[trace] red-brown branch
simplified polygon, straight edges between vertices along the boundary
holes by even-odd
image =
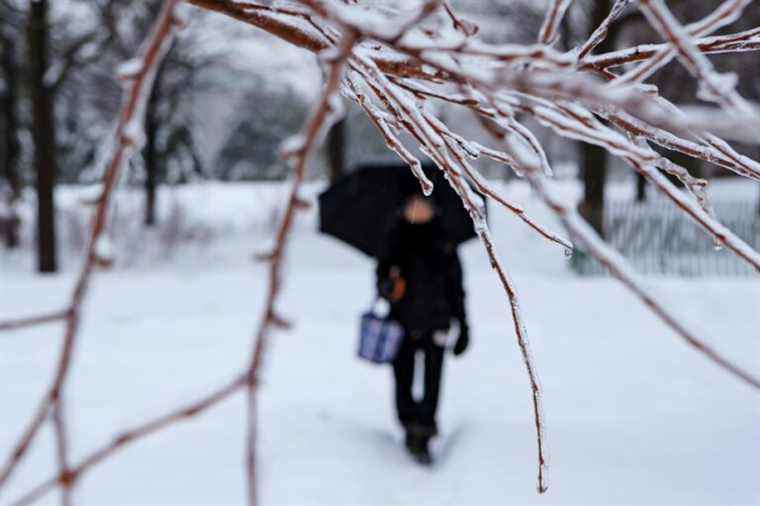
[[[42,325],[67,319],[70,311],[68,310],[63,310],[50,313],[17,319],[13,319],[0,322],[0,332],[17,330],[29,327]]]
[[[741,14],[743,10],[752,0],[731,0],[721,4],[713,12],[698,23],[694,23],[686,27],[687,34],[695,38],[705,36],[735,21]],[[668,64],[677,53],[673,48],[667,45],[656,53],[646,62],[614,80],[615,84],[620,84],[636,82],[642,82],[658,70]],[[696,44],[700,51],[704,51],[697,40]]]
[[[247,381],[247,374],[238,374],[232,380],[227,382],[217,389],[195,401],[174,409],[167,413],[130,429],[122,431],[113,436],[110,441],[101,447],[91,452],[66,472],[61,472],[39,484],[11,504],[15,506],[29,505],[40,499],[56,487],[66,482],[74,483],[81,479],[85,474],[100,464],[114,456],[121,450],[154,434],[181,422],[190,420],[197,417],[228,398],[244,387]]]
[[[704,91],[703,96],[707,99],[718,103],[727,108],[741,112],[751,111],[751,107],[736,91],[733,84],[728,83],[725,77],[717,74],[712,64],[707,58],[696,46],[689,36],[688,32],[675,18],[662,0],[639,0],[639,6],[655,29],[671,44],[686,69],[697,79]]]
[[[565,15],[573,0],[549,0],[549,5],[543,22],[539,32],[538,41],[542,44],[551,44],[557,39],[559,28]]]
[[[281,286],[281,269],[290,233],[300,198],[299,193],[311,155],[330,123],[331,116],[336,114],[333,101],[337,94],[342,77],[344,65],[360,35],[352,30],[346,32],[341,40],[338,54],[331,56],[330,69],[322,95],[305,127],[302,135],[298,137],[298,144],[293,151],[286,153],[287,157],[292,159],[294,168],[290,192],[283,217],[276,234],[275,245],[269,261],[269,282],[263,312],[255,338],[248,373],[248,419],[246,443],[246,460],[248,484],[248,505],[253,506],[257,505],[256,468],[255,462],[256,452],[257,418],[256,413],[256,389],[260,367],[267,348],[269,332],[273,326],[277,326],[280,319],[277,315],[276,306]]]
[[[602,22],[594,31],[588,39],[582,44],[578,50],[578,60],[581,61],[608,37],[609,28],[631,2],[633,0],[615,0],[610,12],[606,18]]]
[[[51,410],[51,416],[53,424],[56,444],[56,455],[59,472],[62,477],[59,482],[62,488],[61,493],[61,500],[62,506],[71,506],[72,502],[72,488],[74,484],[74,480],[71,474],[69,463],[68,436],[66,424],[64,415],[62,398],[60,397],[53,402]]]
[[[724,370],[753,388],[760,390],[760,378],[750,373],[733,363],[703,341],[681,323],[671,313],[643,284],[632,271],[623,257],[606,244],[590,226],[584,221],[573,207],[566,204],[554,194],[542,176],[537,164],[524,156],[521,148],[514,148],[508,145],[515,161],[533,188],[542,199],[557,215],[572,238],[589,254],[609,270],[612,275],[622,283],[685,342]],[[671,183],[657,171],[648,170],[645,165],[629,159],[627,160],[648,176],[652,182],[658,182],[663,186]]]

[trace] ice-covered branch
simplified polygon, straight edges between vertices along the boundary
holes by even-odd
[[[732,23],[738,19],[746,6],[754,0],[731,0],[721,4],[716,10],[699,22],[687,26],[686,31],[690,37],[702,37]],[[613,80],[612,85],[628,83],[642,82],[665,66],[677,55],[677,50],[667,46],[655,52],[649,60],[637,67]],[[704,51],[700,46],[699,40],[695,42],[696,46],[700,51]]]
[[[567,204],[552,190],[551,186],[541,174],[537,163],[525,155],[525,150],[508,144],[508,147],[533,188],[542,199],[557,215],[574,241],[585,251],[608,269],[612,275],[620,281],[656,315],[681,338],[689,345],[727,372],[754,388],[760,391],[760,378],[733,363],[701,339],[676,318],[658,298],[650,291],[633,271],[623,257],[603,241],[593,229],[580,216],[574,207]],[[652,175],[653,179],[661,178],[667,181],[662,175],[655,171]]]
[[[667,44],[644,44],[633,47],[595,55],[590,55],[580,64],[584,68],[603,70],[627,64],[650,60],[659,54],[671,50],[671,46]],[[724,35],[705,37],[695,40],[695,44],[699,50],[706,54],[736,53],[756,51],[760,50],[760,29],[754,28],[741,32]]]
[[[351,93],[351,97],[365,112],[371,121],[384,137],[387,147],[393,151],[407,164],[414,175],[420,183],[423,194],[430,195],[433,190],[433,184],[429,179],[422,169],[422,165],[418,158],[411,153],[403,144],[393,131],[383,112],[373,105],[364,93],[360,91],[359,86],[353,78],[349,76],[347,80]]]
[[[116,455],[119,451],[152,435],[182,422],[196,418],[243,388],[247,380],[247,374],[238,374],[230,381],[197,400],[174,409],[165,414],[143,423],[133,428],[122,431],[113,436],[108,443],[89,453],[66,471],[60,472],[51,478],[47,479],[13,502],[12,506],[22,506],[31,504],[43,497],[57,486],[78,481],[93,468]]]
[[[293,172],[291,187],[284,213],[276,233],[274,249],[267,257],[269,261],[268,283],[263,312],[256,332],[247,375],[248,407],[248,416],[246,446],[246,459],[248,486],[248,505],[253,506],[257,505],[256,456],[256,437],[257,431],[256,390],[261,364],[266,351],[270,332],[274,328],[283,326],[284,319],[278,315],[276,306],[281,290],[281,272],[288,241],[296,213],[301,207],[300,188],[305,176],[308,163],[313,152],[323,138],[325,133],[341,112],[338,93],[343,74],[345,64],[359,38],[359,34],[352,30],[346,30],[337,51],[324,57],[330,67],[321,98],[315,106],[302,132],[290,141],[284,155],[292,162]]]
[[[607,38],[610,26],[614,23],[627,6],[631,3],[632,0],[615,0],[610,12],[600,25],[592,33],[588,40],[579,47],[577,56],[578,60],[582,60]]]
[[[725,246],[760,273],[760,254],[752,249],[748,244],[725,227],[709,214],[710,207],[702,191],[703,183],[690,175],[683,168],[679,167],[647,147],[634,144],[623,136],[614,132],[598,122],[589,123],[562,112],[560,109],[552,108],[542,105],[532,105],[520,102],[517,107],[533,116],[540,122],[556,131],[560,135],[603,147],[610,152],[628,161],[635,160],[633,167],[644,174],[650,182],[710,235],[716,243]],[[702,207],[687,199],[679,189],[663,177],[655,177],[654,173],[661,176],[653,165],[677,176],[688,185]]]
[[[735,91],[736,81],[736,76],[732,74],[718,74],[709,60],[697,47],[686,30],[675,18],[662,0],[640,0],[639,5],[642,10],[656,30],[672,45],[682,63],[697,80],[700,86],[700,95],[702,99],[716,102],[727,108],[744,113],[752,112],[752,107]],[[744,2],[733,2],[739,4]]]
[[[64,320],[68,317],[69,310],[63,310],[50,313],[37,315],[33,316],[7,320],[0,322],[0,332],[16,330]]]
[[[558,31],[563,19],[573,0],[549,0],[549,5],[539,32],[538,41],[542,44],[552,45],[558,37]]]

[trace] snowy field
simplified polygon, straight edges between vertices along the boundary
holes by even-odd
[[[608,279],[579,279],[570,273],[562,250],[534,236],[522,223],[492,207],[492,224],[502,258],[516,279],[543,387],[550,453],[550,491],[542,497],[535,493],[535,443],[528,382],[517,349],[505,297],[477,242],[463,248],[473,347],[460,359],[447,359],[440,420],[444,434],[436,467],[421,470],[402,451],[392,409],[390,371],[358,362],[354,357],[357,316],[372,300],[372,262],[314,231],[314,214],[299,221],[289,260],[287,289],[280,308],[298,322],[293,332],[277,333],[268,357],[261,394],[260,475],[261,505],[613,505],[760,505],[760,395],[726,375],[682,343],[617,283]],[[158,262],[147,237],[135,233],[125,245],[135,260],[96,277],[68,390],[73,458],[78,459],[110,439],[113,434],[212,390],[245,366],[265,287],[264,266],[250,263],[252,254],[265,248],[274,205],[285,196],[282,186],[211,186],[185,190],[192,220],[211,220],[214,233]],[[200,418],[137,443],[86,476],[76,490],[77,505],[242,505],[245,489],[243,470],[244,397],[238,395]],[[742,366],[760,374],[760,283],[753,279],[650,280],[646,282],[699,334]],[[61,340],[60,325],[0,335],[0,458],[4,459],[49,381]],[[27,258],[0,255],[0,318],[62,307],[72,284],[77,262],[67,262],[64,274],[44,279],[31,275]],[[4,505],[53,472],[55,457],[51,434],[46,431],[0,500]],[[522,184],[512,184],[505,191],[544,222],[552,221]],[[75,200],[76,191],[68,190],[58,199],[62,206]],[[54,494],[43,504],[58,502]]]

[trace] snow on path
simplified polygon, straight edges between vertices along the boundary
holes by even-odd
[[[608,279],[582,280],[565,273],[563,252],[535,239],[507,217],[493,223],[503,256],[515,273],[544,390],[551,463],[548,495],[535,494],[535,454],[529,388],[514,340],[504,297],[477,244],[467,245],[464,254],[474,347],[463,357],[446,361],[441,425],[452,441],[439,465],[431,470],[416,468],[398,447],[391,403],[389,370],[360,363],[354,357],[356,317],[371,298],[371,263],[311,231],[308,221],[299,230],[288,268],[288,289],[281,308],[299,322],[294,332],[277,334],[268,360],[261,397],[260,475],[263,505],[619,504],[760,505],[757,465],[760,448],[760,397],[688,349],[617,284]],[[75,459],[106,441],[113,433],[199,395],[230,377],[246,360],[264,286],[263,267],[241,264],[222,270],[200,266],[102,274],[96,281],[69,390]],[[78,505],[238,505],[244,503],[243,452],[244,402],[239,395],[201,418],[137,444],[87,476],[77,489]],[[760,284],[753,280],[649,281],[662,297],[717,347],[747,368],[760,371]],[[51,373],[61,337],[56,325],[0,336],[0,447],[4,455],[32,411]],[[72,275],[45,279],[13,274],[0,283],[0,317],[58,306],[69,291]],[[2,505],[51,472],[54,455],[51,433],[46,432],[0,501]]]

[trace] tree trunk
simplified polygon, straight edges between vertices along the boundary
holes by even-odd
[[[581,175],[584,188],[584,194],[578,208],[579,212],[589,223],[601,237],[605,237],[604,222],[604,207],[606,180],[608,165],[608,158],[606,150],[600,147],[586,143],[581,143],[580,148]],[[611,10],[611,0],[596,0],[594,4],[593,12],[591,18],[591,30],[600,25]],[[611,24],[607,38],[597,47],[596,52],[603,53],[614,49],[619,31],[619,24]]]
[[[591,144],[583,143],[581,147],[582,178],[584,186],[584,195],[579,207],[579,213],[594,229],[601,237],[605,238],[604,221],[604,202],[607,168],[607,153],[605,149]]]
[[[636,174],[636,194],[635,201],[638,203],[642,203],[646,201],[646,179],[640,174]]]
[[[17,164],[20,152],[18,136],[19,125],[17,111],[17,87],[18,69],[15,57],[15,41],[11,38],[2,38],[2,48],[0,52],[0,66],[5,84],[5,90],[0,99],[0,111],[3,130],[2,147],[0,151],[3,176],[8,183],[14,199],[20,198],[21,182]]]
[[[144,225],[148,228],[156,225],[156,198],[158,174],[158,160],[157,145],[158,123],[156,115],[157,98],[158,94],[157,91],[158,83],[156,82],[146,111],[145,124],[145,128],[146,142],[143,154],[144,164],[146,173],[144,185],[145,189],[145,206]]]
[[[143,152],[144,167],[146,172],[144,185],[145,193],[144,224],[148,228],[156,225],[157,190],[159,179],[160,164],[165,161],[160,155],[158,149],[158,137],[160,129],[160,121],[158,110],[161,97],[161,84],[166,62],[162,62],[158,68],[147,106],[145,117],[145,146]]]
[[[57,271],[54,193],[57,173],[55,124],[52,91],[45,81],[45,76],[48,66],[49,51],[48,8],[47,0],[37,0],[29,3],[28,42],[28,49],[30,92],[32,103],[32,137],[34,149],[34,162],[36,170],[37,197],[37,223],[38,267],[39,271],[45,273]]]
[[[0,53],[0,67],[5,85],[5,89],[0,99],[0,124],[2,128],[2,137],[0,141],[0,169],[2,176],[7,182],[10,191],[7,204],[10,214],[4,220],[2,234],[5,245],[9,250],[19,246],[19,236],[18,232],[20,220],[16,212],[16,203],[20,197],[21,185],[18,163],[20,148],[18,137],[19,126],[16,106],[17,100],[17,82],[18,70],[15,56],[16,46],[14,37],[0,37],[1,46]]]
[[[344,118],[334,124],[328,133],[327,144],[327,153],[329,173],[329,177],[331,182],[335,181],[340,177],[345,174],[346,142],[346,119]]]

